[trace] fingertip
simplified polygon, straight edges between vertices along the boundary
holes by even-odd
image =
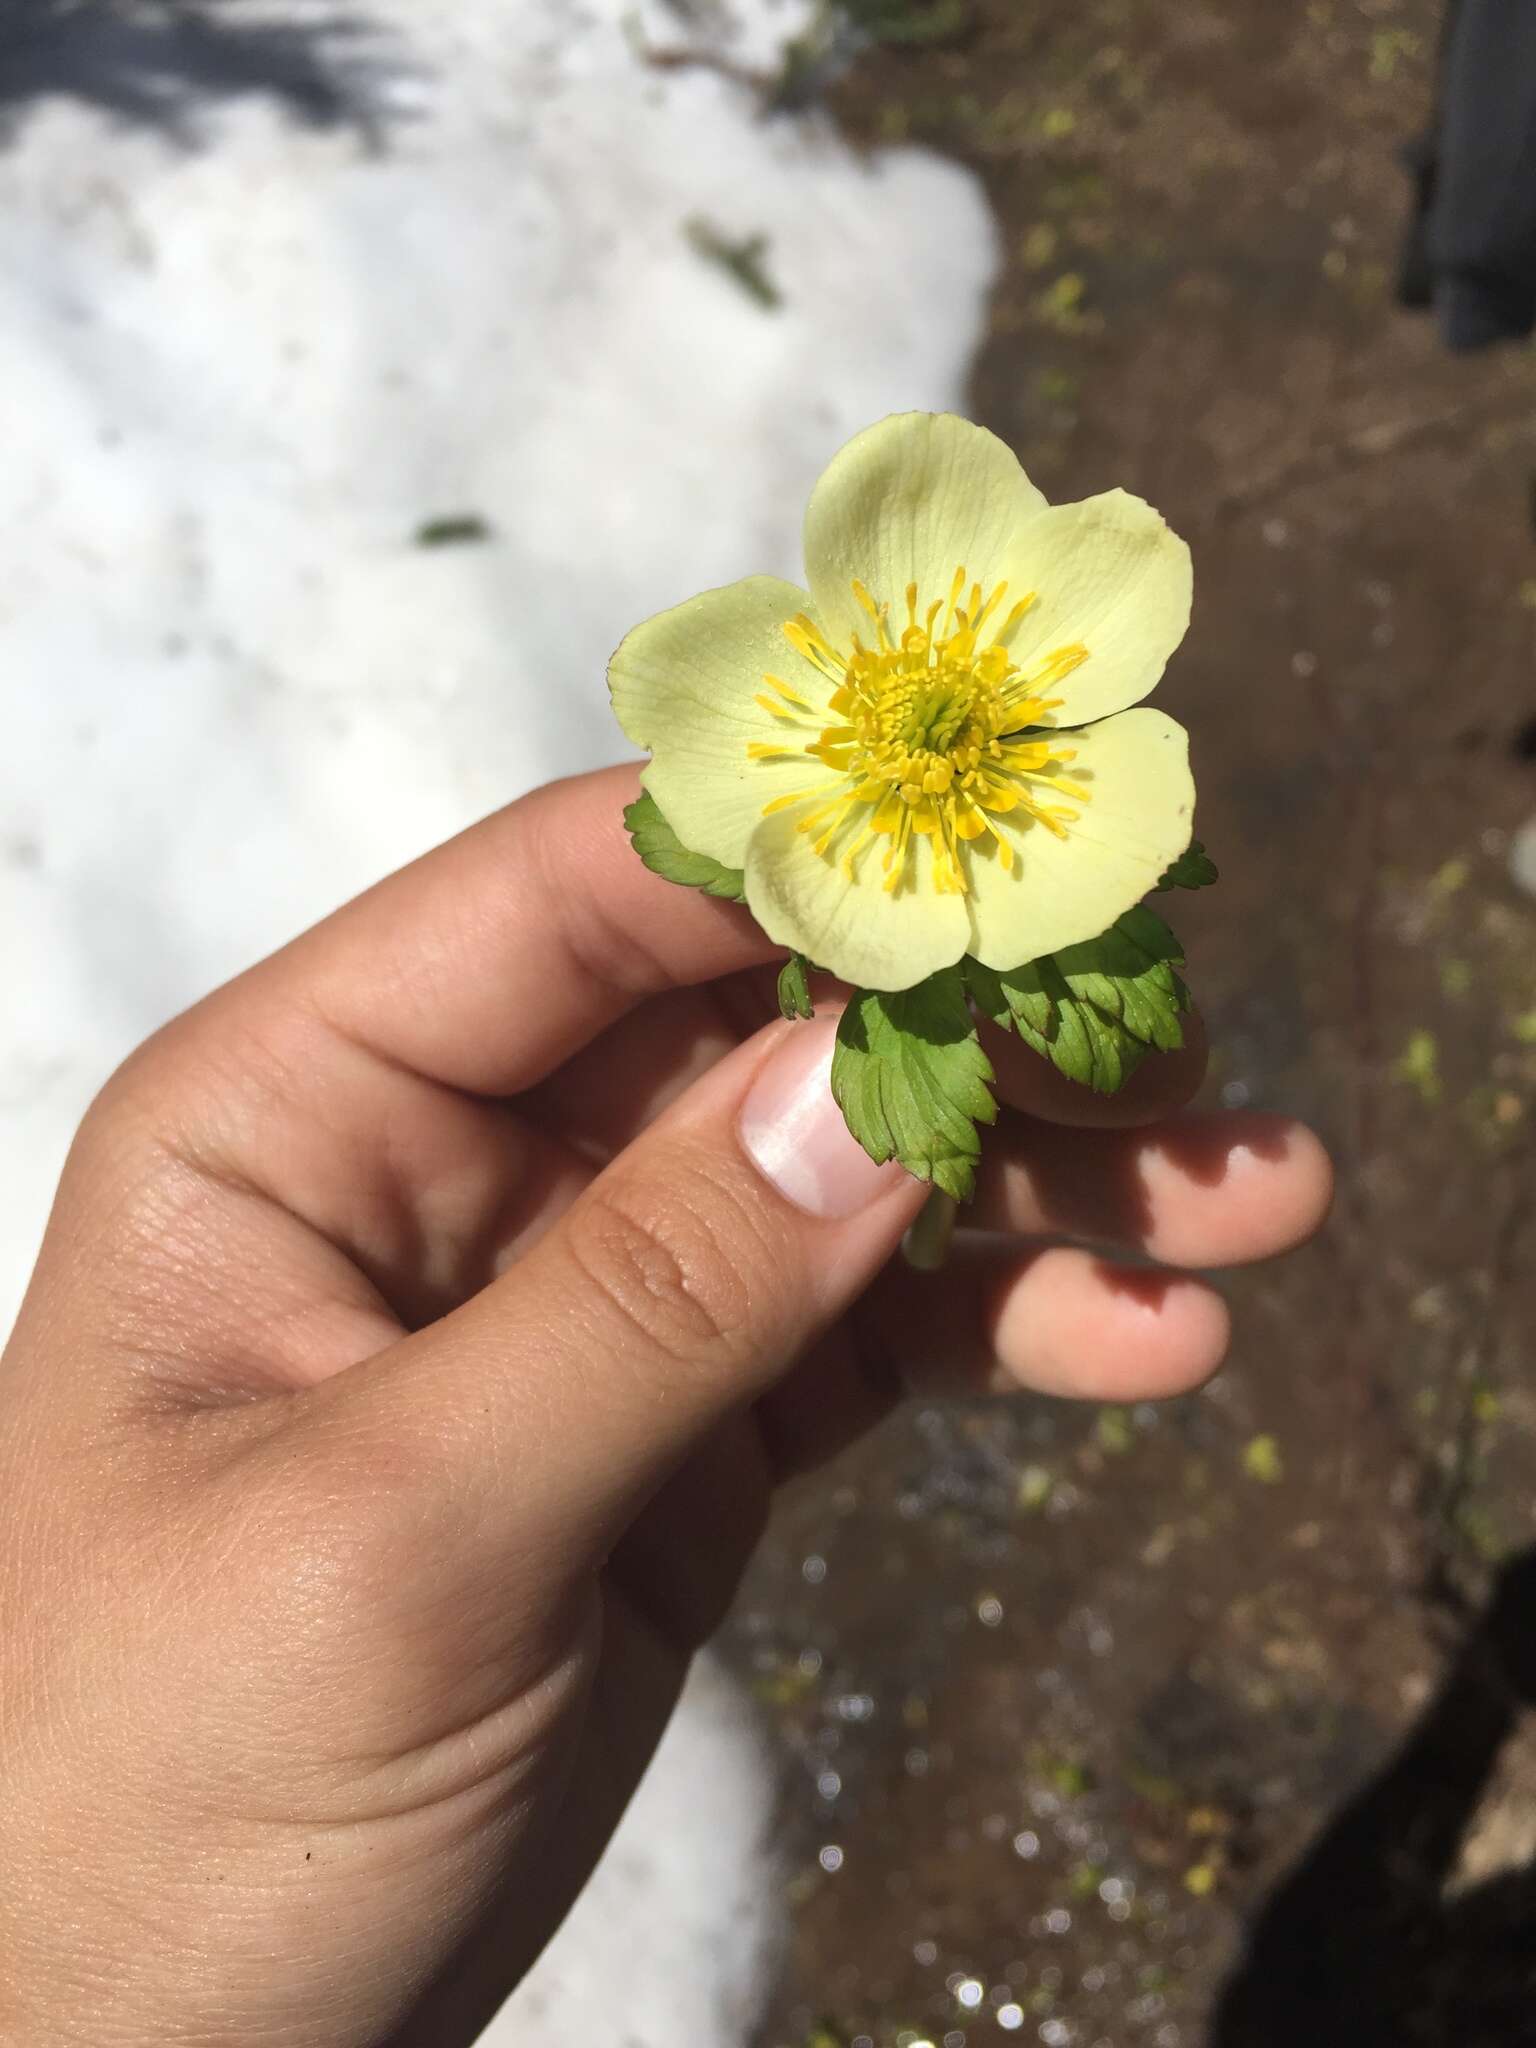
[[[1337,1181],[1333,1158],[1323,1141],[1309,1126],[1282,1116],[1274,1120],[1284,1127],[1288,1201],[1283,1204],[1276,1200],[1276,1232],[1283,1223],[1287,1235],[1277,1249],[1291,1249],[1307,1240],[1326,1223],[1332,1208]]]
[[[1003,1278],[993,1299],[992,1340],[1000,1390],[1028,1389],[1075,1399],[1116,1402],[1166,1398],[1195,1389],[1218,1370],[1228,1350],[1232,1328],[1226,1302],[1212,1286],[1194,1276],[1120,1265],[1073,1248],[1056,1248],[1038,1255]]]
[[[1238,1213],[1251,1215],[1262,1229],[1262,1254],[1268,1256],[1291,1250],[1311,1237],[1326,1219],[1333,1198],[1334,1172],[1331,1156],[1317,1135],[1306,1125],[1283,1115],[1256,1112],[1245,1115],[1231,1131],[1226,1188]]]
[[[1308,1240],[1325,1221],[1333,1196],[1334,1172],[1330,1156],[1316,1133],[1290,1117],[1268,1112],[1224,1112],[1175,1120],[1143,1141],[1142,1171],[1149,1211],[1155,1220],[1144,1246],[1154,1258],[1175,1265],[1208,1267],[1238,1264],[1284,1254]]]

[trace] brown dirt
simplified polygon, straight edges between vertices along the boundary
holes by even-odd
[[[1223,867],[1222,887],[1175,905],[1215,1050],[1211,1098],[1295,1109],[1318,1123],[1341,1160],[1341,1198],[1324,1242],[1273,1270],[1232,1277],[1235,1358],[1210,1392],[1159,1411],[1097,1414],[1042,1400],[917,1409],[785,1502],[728,1633],[785,1743],[793,1934],[765,2044],[977,2045],[1012,2038],[1088,2048],[1236,2048],[1239,2043],[1536,2041],[1535,1944],[1443,1908],[1423,1800],[1440,1798],[1453,1862],[1500,1746],[1514,1628],[1486,1626],[1459,1664],[1450,1655],[1497,1562],[1536,1543],[1532,1111],[1536,1104],[1536,909],[1506,878],[1507,837],[1536,806],[1536,557],[1529,504],[1536,461],[1536,372],[1526,351],[1456,361],[1391,295],[1408,194],[1395,152],[1425,119],[1436,24],[1428,1],[977,0],[953,37],[864,55],[834,94],[845,128],[870,143],[910,138],[965,160],[986,182],[1007,250],[972,403],[1055,498],[1122,484],[1151,498],[1195,546],[1198,617],[1161,698],[1195,733],[1203,835]],[[1487,1840],[1522,1841],[1530,1774],[1504,1772],[1502,1836],[1482,1810],[1458,1899],[1492,1898]],[[1318,1932],[1322,1894],[1357,1955],[1343,1968]],[[1243,1990],[1217,2013],[1219,1991],[1258,1926]],[[1468,1977],[1525,1998],[1479,2004]]]

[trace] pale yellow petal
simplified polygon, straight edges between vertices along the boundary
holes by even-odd
[[[1016,853],[1012,874],[980,850],[988,841],[975,842],[969,868],[970,951],[987,966],[1005,970],[1101,933],[1152,889],[1168,866],[1188,845],[1192,834],[1194,793],[1184,729],[1159,711],[1138,708],[1073,734],[1076,756],[1062,780],[1090,793],[1077,814],[1063,840],[1018,809],[997,820]]]
[[[746,892],[749,910],[772,941],[793,949],[858,987],[880,990],[903,989],[958,961],[968,948],[968,921],[962,896],[939,894],[933,888],[931,855],[926,840],[915,840],[903,888],[887,893],[880,863],[884,840],[867,847],[851,881],[833,858],[815,853],[811,834],[796,829],[813,804],[787,810],[763,821],[749,844],[746,861]]]
[[[771,800],[814,788],[828,779],[828,770],[802,752],[824,728],[831,684],[784,640],[782,626],[809,607],[806,593],[781,579],[759,576],[704,593],[642,623],[628,634],[609,663],[608,680],[615,713],[628,738],[653,755],[642,781],[684,845],[732,867],[742,866],[749,838]],[[765,684],[765,673],[779,676],[811,708],[803,713]],[[748,745],[784,747],[783,755],[753,759]],[[778,717],[757,701],[765,695],[783,706]]]
[[[870,624],[850,588],[855,578],[902,623],[907,584],[916,582],[923,606],[947,595],[957,568],[989,588],[1002,575],[1023,532],[1047,504],[1006,444],[984,429],[953,415],[913,413],[890,417],[856,436],[833,459],[813,489],[804,524],[805,569],[820,620],[833,640],[844,646],[855,631],[870,640]]]
[[[1049,508],[1020,533],[1008,569],[1011,586],[1035,591],[1034,605],[1008,638],[1011,659],[1027,676],[1058,649],[1082,645],[1088,656],[1047,693],[1063,700],[1051,721],[1065,726],[1094,721],[1139,702],[1153,689],[1188,627],[1193,577],[1188,547],[1145,501],[1117,489],[1082,502]]]

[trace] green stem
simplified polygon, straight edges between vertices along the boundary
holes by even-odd
[[[945,1264],[953,1235],[959,1206],[955,1198],[935,1186],[930,1192],[922,1209],[903,1239],[902,1252],[907,1264],[915,1270],[929,1272],[940,1270]]]

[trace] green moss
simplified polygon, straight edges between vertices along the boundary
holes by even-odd
[[[1042,1512],[1049,1503],[1055,1488],[1054,1476],[1043,1466],[1032,1464],[1023,1468],[1018,1477],[1015,1499],[1020,1512],[1030,1514]]]
[[[1100,1410],[1095,1423],[1095,1440],[1101,1450],[1112,1456],[1123,1456],[1134,1447],[1135,1433],[1129,1412],[1124,1407],[1105,1407]]]
[[[1391,1067],[1391,1079],[1415,1088],[1426,1107],[1439,1102],[1443,1091],[1438,1064],[1439,1050],[1436,1034],[1428,1029],[1419,1028],[1410,1032],[1402,1052]]]
[[[1442,991],[1450,1000],[1460,1000],[1470,992],[1473,979],[1472,970],[1469,963],[1461,959],[1447,959],[1440,964],[1439,977]]]
[[[1283,1481],[1285,1474],[1284,1462],[1277,1439],[1273,1435],[1261,1434],[1250,1440],[1243,1450],[1242,1461],[1243,1470],[1248,1477],[1263,1485],[1276,1485]]]
[[[1388,83],[1396,79],[1402,66],[1420,56],[1424,48],[1424,40],[1417,32],[1404,28],[1380,28],[1373,33],[1370,40],[1369,75],[1374,82]]]

